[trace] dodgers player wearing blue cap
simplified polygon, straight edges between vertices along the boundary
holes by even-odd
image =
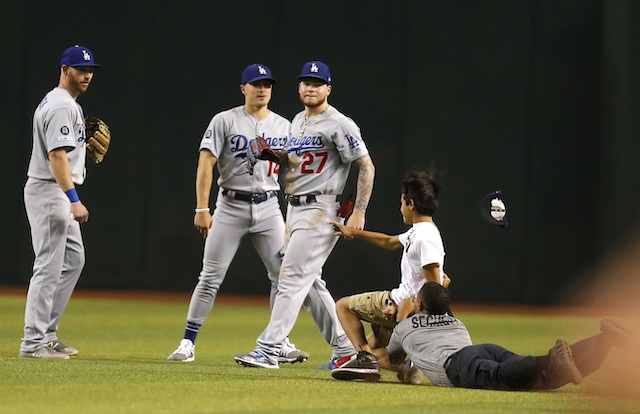
[[[281,161],[289,168],[286,175],[285,195],[288,201],[287,214],[287,227],[289,239],[281,267],[278,288],[269,323],[258,339],[258,345],[252,352],[235,356],[235,361],[244,366],[277,369],[279,365],[277,359],[282,343],[293,327],[302,304],[310,312],[326,340],[332,347],[332,357],[328,364],[318,368],[332,369],[345,363],[355,354],[355,350],[344,331],[337,317],[335,302],[322,277],[322,269],[338,240],[328,222],[340,220],[337,215],[339,206],[338,197],[342,194],[352,163],[358,167],[357,192],[354,210],[345,225],[358,229],[364,229],[366,211],[373,187],[375,169],[358,127],[353,121],[328,103],[328,97],[332,89],[332,79],[328,66],[321,61],[311,61],[304,64],[299,79],[299,97],[305,108],[293,118],[288,144]],[[266,163],[258,162],[256,166]]]
[[[248,141],[258,136],[263,137],[273,148],[284,149],[290,126],[289,121],[272,111],[268,107],[276,80],[272,77],[271,70],[263,64],[252,64],[245,68],[241,77],[240,90],[244,96],[244,104],[216,114],[209,124],[201,141],[196,180],[196,190],[197,202],[194,219],[194,226],[205,238],[203,262],[199,280],[193,292],[189,306],[184,336],[176,350],[167,357],[171,361],[191,362],[195,360],[195,340],[202,325],[212,309],[219,289],[243,238],[248,236],[267,269],[267,275],[271,283],[271,299],[272,303],[278,288],[278,281],[284,245],[284,221],[278,200],[277,193],[280,188],[278,179],[279,165],[275,163],[262,163],[255,168],[252,175],[246,173],[246,153]],[[309,354],[298,349],[284,337],[281,342],[277,358],[279,362],[303,362],[309,358]],[[210,213],[209,202],[213,181],[213,168],[217,165],[219,171],[217,196],[214,213]]]
[[[80,94],[86,92],[94,76],[94,69],[101,66],[94,62],[93,54],[89,49],[76,45],[65,50],[61,58],[59,82],[58,86],[46,94],[36,109],[33,118],[33,147],[27,174],[28,178],[24,188],[24,199],[35,258],[26,301],[24,335],[20,348],[19,358],[34,358],[66,359],[78,353],[78,349],[66,345],[57,338],[58,325],[85,264],[85,253],[80,224],[88,222],[89,212],[80,199],[76,188],[85,182],[86,141],[83,109],[76,101]]]

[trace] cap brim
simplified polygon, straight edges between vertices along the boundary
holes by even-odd
[[[271,82],[273,84],[277,84],[277,82],[275,79],[268,77],[256,77],[256,78],[248,80],[243,84],[256,82],[262,80],[267,80]]]
[[[92,67],[101,68],[102,66],[98,64],[90,64],[82,63],[80,64],[68,65],[66,66],[75,67]]]
[[[305,75],[303,76],[299,76],[298,78],[299,80],[310,79],[315,80],[319,80],[325,83],[326,84],[328,84],[327,80],[320,76],[309,75]]]

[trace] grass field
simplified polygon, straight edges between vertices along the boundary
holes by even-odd
[[[23,321],[24,295],[0,295],[0,413],[346,413],[604,413],[640,413],[640,396],[637,384],[623,391],[611,386],[611,374],[606,365],[625,361],[616,349],[612,351],[602,370],[589,377],[580,386],[568,385],[558,390],[545,392],[501,392],[434,387],[427,382],[416,386],[398,384],[393,373],[384,372],[380,383],[340,382],[332,379],[329,372],[314,368],[330,359],[330,349],[307,314],[302,312],[291,336],[294,343],[312,355],[305,364],[283,364],[279,370],[251,369],[233,363],[233,355],[250,351],[268,320],[268,308],[260,304],[232,304],[219,301],[199,335],[195,363],[168,363],[165,358],[175,348],[181,338],[188,301],[170,301],[73,297],[63,320],[60,335],[63,341],[80,349],[80,354],[67,361],[17,359]],[[559,336],[572,342],[598,332],[598,316],[522,315],[464,311],[456,315],[467,324],[475,343],[494,342],[522,354],[545,354]]]

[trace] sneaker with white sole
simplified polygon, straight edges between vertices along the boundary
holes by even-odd
[[[410,360],[405,360],[398,368],[397,377],[402,383],[406,384],[410,384],[417,385],[421,384],[424,377],[424,375],[416,365]]]
[[[182,339],[179,346],[173,353],[168,356],[167,360],[171,361],[186,362],[191,362],[195,360],[195,346],[191,340],[187,339]]]
[[[331,371],[332,377],[339,380],[356,380],[360,379],[369,382],[375,382],[379,380],[381,375],[380,368],[377,358],[372,353],[365,351],[359,351],[355,359],[354,359]]]
[[[284,341],[282,345],[277,359],[278,363],[288,363],[305,362],[310,356],[307,352],[297,349],[295,345],[291,343],[287,340]]]
[[[236,355],[234,359],[237,363],[246,367],[252,367],[274,369],[280,369],[277,361],[274,362],[258,351],[255,350],[247,354],[242,354]]]
[[[51,342],[48,346],[55,351],[71,356],[77,355],[80,352],[74,347],[72,347],[65,344],[59,340],[55,339],[57,340]]]
[[[48,344],[44,347],[32,352],[28,352],[20,351],[18,358],[27,358],[50,359],[70,359],[69,355],[53,350]]]

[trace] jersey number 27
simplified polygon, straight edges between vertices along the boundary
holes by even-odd
[[[301,165],[301,173],[306,174],[311,174],[315,173],[317,174],[321,173],[326,162],[328,157],[328,152],[324,151],[317,151],[313,153],[308,152],[303,155],[303,161]],[[319,159],[319,162],[313,162]],[[314,169],[316,166],[317,163],[317,168]]]

